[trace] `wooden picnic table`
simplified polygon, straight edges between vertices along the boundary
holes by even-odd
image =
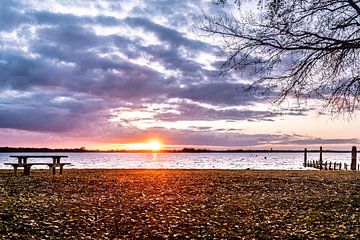
[[[24,169],[24,175],[30,175],[30,170],[33,165],[47,165],[49,168],[49,174],[56,174],[56,167],[59,167],[60,171],[59,173],[62,174],[64,165],[71,165],[71,163],[61,163],[61,158],[66,158],[69,156],[55,155],[12,155],[10,157],[19,159],[17,163],[3,163],[6,165],[11,165],[14,169],[14,174],[16,177],[17,173],[17,169],[22,166]],[[47,163],[43,162],[39,163],[29,163],[27,160],[30,158],[51,158],[53,159],[52,163]]]

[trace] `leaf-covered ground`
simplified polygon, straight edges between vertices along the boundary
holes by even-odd
[[[51,176],[42,171],[34,171],[30,177],[23,176],[13,177],[10,171],[0,170],[0,239],[223,239],[327,239],[331,238],[346,239],[360,239],[360,172],[342,171],[250,171],[192,170],[66,170],[64,175]]]

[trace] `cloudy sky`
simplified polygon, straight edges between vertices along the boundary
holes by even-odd
[[[36,1],[0,0],[0,146],[44,147],[85,147],[95,149],[120,149],[127,143],[145,142],[156,137],[169,148],[179,148],[187,146],[216,148],[297,149],[305,147],[316,148],[320,145],[335,149],[348,149],[352,145],[359,143],[360,124],[356,118],[350,120],[333,119],[322,110],[322,106],[310,101],[306,106],[299,107],[286,101],[282,106],[271,105],[271,96],[248,94],[241,91],[251,80],[250,75],[233,72],[225,76],[219,76],[219,67],[224,58],[220,55],[221,46],[217,40],[206,36],[194,27],[194,22],[202,13],[217,14],[221,11],[232,12],[231,7],[221,8],[209,0],[86,1],[60,0]]]

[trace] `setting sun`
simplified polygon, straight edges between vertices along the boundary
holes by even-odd
[[[148,149],[155,151],[157,151],[161,150],[161,143],[158,141],[155,140],[148,143]]]
[[[156,140],[151,140],[151,141],[143,143],[137,143],[123,144],[123,145],[126,149],[127,150],[146,150],[157,151],[161,150],[162,146],[162,144],[160,141]]]

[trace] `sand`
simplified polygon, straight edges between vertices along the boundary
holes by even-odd
[[[65,174],[52,176],[43,171],[33,171],[30,177],[21,176],[17,177],[12,176],[11,171],[0,170],[0,239],[314,239],[325,238],[360,239],[360,172],[342,171],[267,171],[195,170],[65,170]]]

